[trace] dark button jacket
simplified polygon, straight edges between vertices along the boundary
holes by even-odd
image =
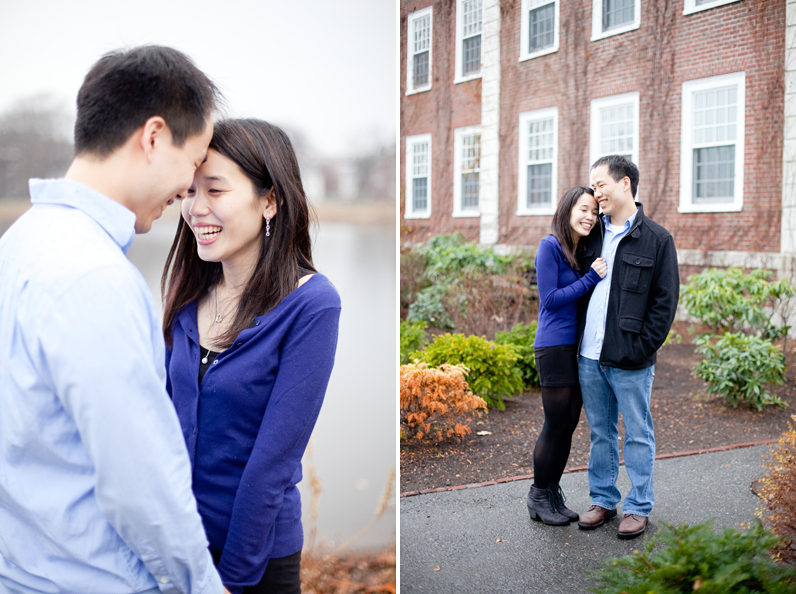
[[[655,364],[657,351],[666,339],[675,315],[679,297],[679,274],[676,250],[672,236],[665,228],[644,216],[642,204],[636,203],[638,210],[633,226],[620,241],[616,252],[606,315],[605,335],[599,361],[603,365],[629,370],[643,369]],[[585,241],[583,254],[580,261],[581,270],[588,270],[594,260],[601,256],[605,222],[601,218]],[[580,302],[578,320],[578,343],[582,340],[589,300],[593,292],[593,287]]]

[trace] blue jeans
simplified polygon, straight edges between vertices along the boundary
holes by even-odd
[[[597,361],[579,356],[578,368],[584,408],[590,425],[591,441],[588,474],[592,504],[608,509],[615,509],[622,496],[616,486],[619,469],[618,415],[621,410],[625,429],[624,457],[626,469],[632,486],[621,506],[624,514],[648,516],[654,504],[653,483],[653,470],[655,455],[655,444],[653,424],[650,409],[650,398],[654,374],[654,366],[639,370],[625,370],[600,365]]]

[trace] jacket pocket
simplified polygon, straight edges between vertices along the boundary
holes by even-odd
[[[620,280],[620,285],[622,290],[640,293],[647,291],[649,287],[653,271],[654,259],[639,255],[626,253],[622,255],[622,268]]]
[[[637,318],[629,317],[624,317],[620,316],[619,323],[619,328],[623,331],[640,334],[643,324],[643,320]]]

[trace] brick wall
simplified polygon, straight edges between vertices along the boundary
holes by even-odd
[[[636,90],[640,95],[639,153],[641,198],[646,212],[672,232],[679,249],[779,252],[782,188],[782,138],[784,107],[785,4],[784,0],[745,0],[683,16],[683,0],[641,0],[641,27],[636,30],[591,42],[591,0],[560,0],[559,50],[555,53],[520,62],[520,0],[501,1],[500,214],[498,243],[534,245],[548,232],[551,216],[517,216],[519,113],[555,106],[559,111],[558,196],[571,186],[588,184],[590,100]],[[681,95],[683,81],[741,71],[746,72],[746,103],[744,169],[744,204],[742,212],[679,214]],[[452,85],[455,35],[455,1],[434,1],[433,82],[431,91],[405,97],[406,61],[406,15],[430,3],[402,1],[401,80],[401,137],[431,131],[433,152],[432,218],[402,221],[403,240],[422,241],[427,234],[462,230],[470,239],[478,238],[478,219],[452,219],[453,128],[480,122],[480,81]],[[401,179],[403,189],[405,148],[402,144]]]

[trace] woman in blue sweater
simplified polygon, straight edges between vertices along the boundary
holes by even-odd
[[[577,332],[577,301],[606,275],[606,263],[599,257],[584,276],[578,267],[579,239],[588,235],[597,223],[598,205],[590,188],[575,187],[568,190],[559,203],[552,222],[552,234],[542,239],[536,257],[536,267],[540,304],[537,331],[534,344],[536,364],[540,378],[545,421],[534,450],[534,481],[527,498],[527,505],[531,518],[552,525],[566,525],[578,519],[578,515],[564,505],[565,498],[558,484],[570,453],[572,435],[578,424],[582,405],[582,398],[578,381],[576,344]]]
[[[226,120],[216,124],[207,159],[197,170],[191,187],[182,203],[182,218],[163,273],[164,328],[167,344],[168,388],[179,418],[193,468],[193,489],[218,571],[226,588],[233,594],[269,592],[300,594],[300,555],[303,543],[300,496],[296,484],[302,479],[301,460],[320,409],[332,368],[337,343],[340,299],[333,285],[313,267],[309,230],[311,218],[292,144],[282,130],[260,120]]]

